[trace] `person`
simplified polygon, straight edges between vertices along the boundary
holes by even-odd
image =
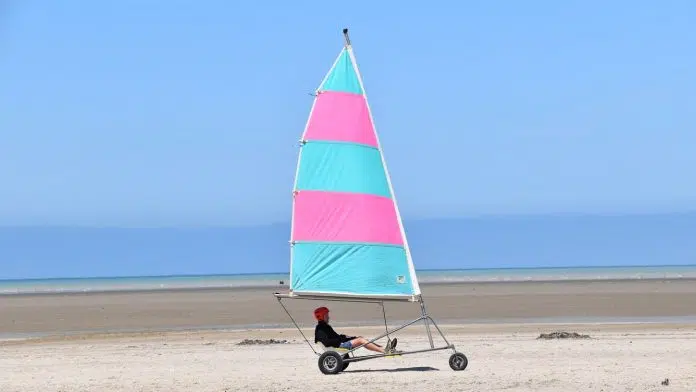
[[[388,346],[384,347],[373,342],[368,344],[369,340],[361,336],[347,336],[343,334],[339,334],[329,325],[329,309],[325,307],[320,307],[314,310],[314,315],[317,322],[315,329],[315,343],[320,342],[326,347],[351,349],[355,347],[362,346],[369,350],[385,354],[395,353],[395,349],[397,342],[396,338],[388,342]]]

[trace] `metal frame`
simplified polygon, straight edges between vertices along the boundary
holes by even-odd
[[[344,353],[350,356],[342,361],[347,363],[356,362],[377,358],[392,356],[396,354],[375,354],[359,356],[354,355],[356,350],[396,332],[421,321],[424,322],[429,341],[430,348],[417,350],[399,352],[395,355],[403,355],[445,350],[451,349],[456,354],[455,346],[449,342],[440,328],[434,320],[428,314],[422,297],[419,295],[417,301],[420,305],[421,309],[421,316],[418,318],[391,330],[388,329],[384,304],[385,300],[373,298],[347,298],[326,296],[306,295],[296,295],[278,293],[274,293],[274,295],[304,339],[316,355],[321,355],[310,342],[283,303],[282,299],[324,300],[328,301],[347,302],[376,303],[381,304],[383,312],[386,332],[362,345],[354,347]],[[431,330],[430,323],[435,327],[437,331],[445,342],[446,346],[435,347]]]

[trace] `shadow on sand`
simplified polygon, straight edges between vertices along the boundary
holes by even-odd
[[[439,369],[431,367],[407,367],[409,368],[375,369],[363,369],[365,370],[360,369],[354,370],[348,369],[342,372],[344,373],[359,373],[382,372],[416,372],[435,371],[439,371]]]

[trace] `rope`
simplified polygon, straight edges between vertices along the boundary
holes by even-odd
[[[381,307],[383,312],[384,322],[385,330],[388,343],[391,340],[389,336],[389,332],[387,323],[385,307],[384,306],[384,302],[380,302]]]
[[[277,298],[281,306],[282,306],[286,313],[292,321],[293,323],[301,334],[304,339],[316,355],[320,354],[315,350],[313,346],[302,331],[301,329],[296,322],[282,302],[280,298]]]

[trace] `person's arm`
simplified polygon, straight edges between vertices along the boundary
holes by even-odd
[[[340,341],[341,343],[355,339],[357,337],[348,337],[348,336],[344,334],[340,334],[340,335],[336,332],[335,331],[331,326],[327,326],[327,327],[329,330],[330,331],[328,333],[332,336],[336,337],[341,340]]]
[[[356,338],[357,337],[350,337],[344,334],[342,334],[338,336],[341,338],[341,342],[351,341],[352,340]]]
[[[330,329],[330,336],[335,337],[340,340],[338,341],[341,343],[354,339],[354,337],[349,337],[344,334],[340,334],[340,335],[330,326],[327,327]]]

